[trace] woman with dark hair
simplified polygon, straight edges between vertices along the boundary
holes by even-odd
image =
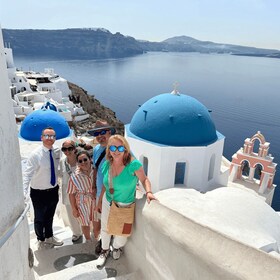
[[[102,172],[104,176],[103,185],[104,183],[98,204],[98,210],[101,210],[101,229],[102,251],[96,263],[98,268],[100,268],[104,265],[109,254],[109,251],[111,236],[107,231],[107,223],[112,199],[116,202],[119,207],[127,207],[135,201],[136,184],[139,179],[146,191],[147,200],[148,204],[152,200],[156,199],[151,190],[151,185],[149,180],[145,174],[141,163],[136,159],[132,157],[129,145],[126,139],[120,135],[112,135],[109,139],[106,151],[106,160],[102,166]],[[127,237],[121,236],[114,236],[112,244],[112,255],[114,259],[118,259],[120,257],[122,250],[121,248],[126,244]],[[110,192],[110,183],[113,187],[113,196]]]
[[[72,241],[75,242],[79,240],[82,236],[81,227],[77,220],[72,213],[72,208],[69,200],[69,196],[67,192],[69,178],[70,178],[71,174],[75,172],[77,165],[77,161],[76,156],[77,150],[74,141],[71,140],[67,140],[63,142],[61,149],[65,156],[60,160],[61,189],[62,197],[62,203],[65,207],[66,215],[62,215],[63,220],[65,225],[69,225],[73,233],[72,237]]]
[[[90,231],[90,227],[92,220],[92,210],[95,206],[95,201],[96,191],[93,187],[93,171],[90,156],[88,152],[83,150],[78,152],[76,156],[77,162],[77,168],[73,174],[71,175],[68,183],[68,187],[69,199],[72,207],[73,215],[78,220],[81,225],[83,233],[87,242],[91,241]]]

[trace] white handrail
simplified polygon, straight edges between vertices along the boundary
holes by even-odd
[[[10,238],[20,224],[23,220],[26,215],[26,214],[30,208],[30,203],[26,203],[25,209],[24,210],[20,217],[17,220],[15,224],[11,226],[9,230],[0,238],[0,248],[4,245],[6,241]]]

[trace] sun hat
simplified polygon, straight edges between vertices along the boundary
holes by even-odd
[[[107,130],[105,129],[110,130],[112,135],[115,134],[116,131],[114,127],[108,124],[108,122],[103,120],[97,120],[93,128],[92,129],[87,131],[87,133],[93,136],[94,136],[94,132],[98,131],[99,130],[104,130],[102,129]]]

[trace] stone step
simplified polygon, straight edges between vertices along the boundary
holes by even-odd
[[[95,261],[97,257],[94,252],[96,241],[92,241],[91,243],[85,243],[82,237],[78,242],[72,243],[72,233],[69,227],[65,227],[63,221],[59,217],[59,215],[55,215],[53,228],[54,232],[54,236],[64,241],[63,246],[59,246],[49,249],[42,249],[38,250],[37,245],[37,239],[34,230],[33,222],[31,216],[29,216],[30,240],[30,246],[33,251],[34,257],[34,264],[33,268],[35,277],[36,280],[47,280],[86,279],[134,279],[128,270],[125,261],[125,254],[118,260],[113,260],[110,256],[108,259],[104,268],[100,270],[96,268]]]
[[[111,280],[115,279],[116,280],[143,280],[143,276],[139,275],[141,274],[137,272],[133,272],[133,273],[126,274],[124,275],[111,278],[107,278],[108,280],[112,279]]]
[[[109,258],[106,263],[105,267],[101,269],[97,269],[95,265],[95,261],[91,261],[76,265],[72,267],[62,270],[44,275],[37,278],[40,280],[65,280],[69,279],[74,280],[84,280],[115,279],[121,280],[136,279],[142,279],[138,277],[136,273],[128,273],[124,260],[126,258],[122,258],[116,261],[111,258]]]

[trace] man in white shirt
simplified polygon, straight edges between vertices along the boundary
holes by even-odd
[[[58,167],[60,158],[60,151],[53,149],[53,145],[56,139],[56,135],[54,129],[49,127],[42,131],[41,139],[43,145],[33,151],[28,159],[25,170],[23,173],[23,179],[24,195],[27,200],[29,193],[29,184],[30,186],[30,198],[31,198],[34,210],[34,227],[38,242],[38,249],[45,248],[50,248],[54,246],[60,246],[64,243],[53,236],[53,219],[58,201],[58,193],[59,187],[57,184]]]

